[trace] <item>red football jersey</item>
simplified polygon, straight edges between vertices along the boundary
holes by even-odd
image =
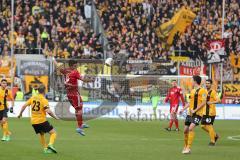
[[[67,93],[68,94],[75,93],[73,94],[78,93],[79,93],[78,90],[78,80],[82,80],[82,76],[81,75],[75,68],[75,70],[69,69],[71,68],[67,68],[65,69],[61,69],[60,71],[63,75],[64,73],[65,78],[65,82],[64,82]]]
[[[170,88],[166,98],[165,101],[166,102],[170,101],[168,102],[170,102],[170,106],[178,106],[179,104],[179,98],[181,98],[182,104],[184,107],[185,103],[182,91],[183,90],[179,87],[173,87],[171,88]]]

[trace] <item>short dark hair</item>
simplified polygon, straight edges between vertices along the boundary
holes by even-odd
[[[69,66],[71,67],[76,64],[79,63],[75,60],[69,60]]]
[[[2,79],[1,82],[6,82],[7,84],[7,80],[6,79]]]
[[[45,91],[45,87],[42,83],[38,88],[38,92],[41,94],[43,94]]]
[[[206,82],[209,82],[211,85],[213,83],[211,79],[207,79]]]
[[[176,81],[175,82],[178,80],[174,79],[170,81],[172,82]]]
[[[199,76],[193,76],[193,80],[199,85],[201,84],[201,77]]]

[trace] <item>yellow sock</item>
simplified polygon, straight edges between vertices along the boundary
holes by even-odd
[[[7,122],[6,122],[2,124],[3,132],[4,137],[5,136],[9,135],[8,124]]]
[[[44,149],[45,148],[47,147],[47,146],[45,138],[45,135],[44,134],[40,134],[40,141]]]
[[[188,145],[188,138],[189,134],[187,133],[185,134],[184,135],[184,147],[185,149]]]
[[[201,125],[201,128],[208,133],[209,133],[209,130],[208,125]]]
[[[195,135],[194,131],[189,131],[188,142],[187,148],[191,148],[193,140]]]
[[[212,125],[208,125],[209,133],[210,138],[211,142],[215,143],[215,138],[216,134]]]
[[[56,133],[50,133],[50,136],[49,145],[53,145],[57,135]]]

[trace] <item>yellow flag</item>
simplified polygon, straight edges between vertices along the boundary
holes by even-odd
[[[190,25],[196,16],[190,9],[186,9],[185,7],[182,7],[172,18],[171,20],[163,24],[155,30],[159,38],[164,39],[167,41],[167,44],[171,45],[173,41],[173,39],[175,35],[178,31],[180,34],[184,33],[185,29]]]

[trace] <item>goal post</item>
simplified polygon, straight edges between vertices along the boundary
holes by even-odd
[[[94,76],[95,82],[85,83],[79,80],[79,91],[82,97],[83,101],[88,102],[93,102],[91,103],[103,101],[108,102],[124,102],[137,104],[144,103],[151,103],[151,96],[159,96],[161,102],[162,102],[171,86],[171,80],[177,80],[178,84],[183,90],[184,94],[191,90],[192,82],[192,76],[171,76],[163,75],[165,76],[153,75],[109,75],[99,74]],[[63,89],[55,89],[55,91],[62,101],[66,100],[66,94],[64,88],[63,77],[59,80],[55,81],[59,85],[54,85]],[[201,76],[203,82],[209,77],[205,76]]]

